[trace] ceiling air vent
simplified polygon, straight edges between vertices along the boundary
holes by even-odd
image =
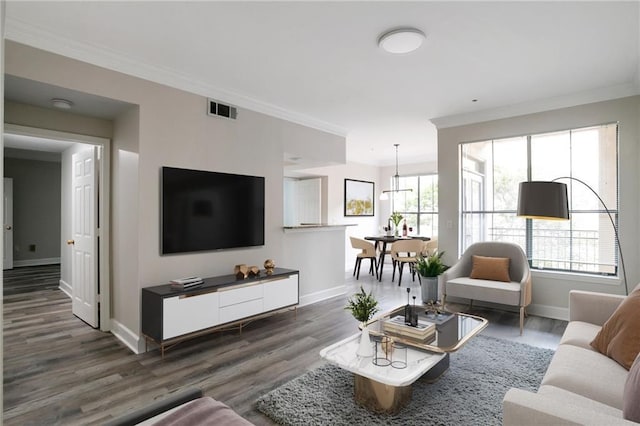
[[[217,101],[212,99],[208,99],[208,109],[207,114],[213,116],[217,116],[236,120],[237,114],[237,108],[232,106],[227,105],[220,103]]]

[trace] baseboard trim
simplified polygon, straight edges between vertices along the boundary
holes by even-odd
[[[346,285],[341,285],[332,288],[308,294],[300,297],[299,306],[303,306],[313,304],[336,296],[346,294]]]
[[[71,299],[72,297],[73,289],[72,291],[72,286],[65,281],[61,279],[59,281],[59,289],[63,292]]]
[[[136,354],[140,354],[145,352],[144,347],[144,341],[140,337],[118,321],[112,318],[111,323],[111,333],[118,339],[123,343]]]
[[[14,260],[13,265],[15,267],[40,266],[55,264],[60,264],[61,262],[59,257],[55,257],[53,258],[32,259],[22,260]]]
[[[527,307],[527,313],[532,315],[554,319],[568,321],[569,317],[569,309],[555,306],[545,305],[541,305],[533,304]]]

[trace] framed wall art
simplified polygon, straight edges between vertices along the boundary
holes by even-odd
[[[344,179],[344,216],[374,216],[374,199],[375,187],[374,182],[372,182],[350,179]]]

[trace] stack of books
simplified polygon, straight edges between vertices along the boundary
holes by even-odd
[[[205,281],[199,277],[187,277],[183,278],[174,279],[170,281],[171,288],[181,290],[187,289],[201,285]]]
[[[405,323],[403,316],[395,316],[383,322],[383,328],[387,333],[407,338],[425,343],[435,340],[436,327],[435,324],[419,319],[416,327]]]

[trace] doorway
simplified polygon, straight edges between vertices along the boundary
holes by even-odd
[[[44,145],[50,144],[57,149],[61,158],[61,185],[60,208],[61,215],[60,234],[60,289],[72,299],[74,314],[90,325],[103,331],[110,331],[109,252],[109,161],[110,143],[109,139],[29,127],[5,124],[5,141],[9,137],[28,139]],[[82,250],[75,250],[76,246],[72,243],[77,237],[79,227],[78,211],[82,215],[81,211],[73,207],[74,202],[78,205],[86,205],[83,201],[74,200],[73,189],[74,162],[82,152],[94,153],[89,162],[92,163],[94,184],[93,188],[84,187],[95,199],[95,210],[88,215],[96,218],[97,222],[89,226],[96,232],[93,236],[83,236]],[[37,149],[26,143],[18,148],[23,150],[46,149],[41,146]],[[88,242],[87,238],[92,238],[93,242]],[[91,251],[87,253],[87,244]]]

